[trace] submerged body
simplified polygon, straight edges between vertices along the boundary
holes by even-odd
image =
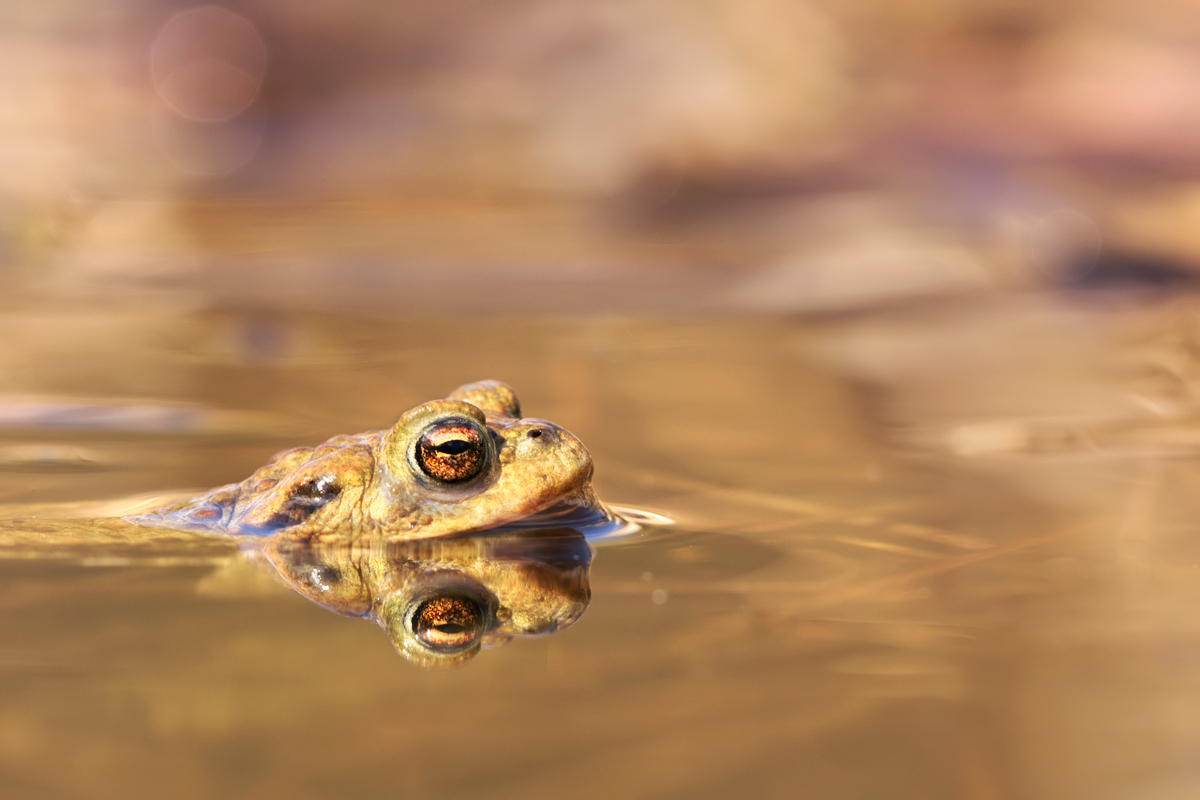
[[[423,404],[405,413],[391,430],[335,437],[315,448],[284,450],[243,482],[220,487],[179,505],[127,519],[140,524],[251,535],[277,534],[304,541],[340,541],[364,539],[407,540],[437,537],[488,529],[542,512],[575,509],[603,512],[590,487],[593,461],[578,437],[545,420],[521,418],[518,401],[511,388],[494,380],[461,386],[446,399]]]

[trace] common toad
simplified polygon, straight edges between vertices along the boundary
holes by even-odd
[[[180,504],[128,519],[139,524],[253,535],[277,534],[289,539],[324,542],[366,539],[413,540],[484,530],[539,513],[567,510],[604,511],[591,490],[592,460],[581,441],[563,428],[541,419],[522,419],[514,390],[498,381],[484,381],[459,387],[446,399],[429,402],[407,411],[390,430],[335,437],[314,448],[302,447],[279,452],[269,463],[242,482],[223,486]]]

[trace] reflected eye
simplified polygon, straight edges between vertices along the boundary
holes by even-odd
[[[419,466],[426,475],[440,482],[452,484],[467,481],[479,475],[483,470],[486,460],[485,434],[476,426],[464,419],[450,419],[437,423],[423,433],[416,446],[416,456]]]
[[[303,481],[297,485],[277,513],[271,517],[271,526],[284,527],[302,522],[314,512],[335,498],[341,492],[341,487],[332,475],[323,475]]]
[[[484,614],[478,603],[468,597],[446,595],[428,599],[418,607],[412,619],[412,629],[417,638],[433,649],[443,652],[452,652],[470,647],[484,631]]]

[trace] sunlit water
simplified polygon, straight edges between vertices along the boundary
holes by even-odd
[[[1004,304],[803,324],[786,320],[467,320],[451,325],[381,319],[32,313],[14,323],[65,330],[59,350],[12,356],[0,409],[0,578],[0,795],[7,797],[460,797],[1184,798],[1200,795],[1200,548],[1189,307],[1118,307],[1017,299]],[[277,449],[391,424],[402,411],[477,378],[501,378],[518,390],[526,413],[563,424],[591,448],[600,498],[644,513],[639,526],[575,534],[571,525],[378,550],[323,552],[130,525],[114,518],[247,476]],[[488,633],[449,669],[434,669],[411,641],[415,616],[430,585],[504,598],[507,619],[486,607]]]

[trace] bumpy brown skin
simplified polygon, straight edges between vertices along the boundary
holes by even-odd
[[[520,418],[519,404],[511,388],[493,380],[460,386],[448,399],[429,402],[404,413],[391,430],[335,437],[315,448],[297,448],[281,452],[246,480],[218,488],[180,505],[127,519],[140,524],[241,534],[271,534],[302,541],[339,542],[375,539],[394,541],[440,537],[487,529],[563,504],[599,508],[590,486],[592,459],[583,444],[569,432],[545,420]],[[418,441],[435,426],[454,420],[477,431],[484,446],[479,474],[457,483],[441,482],[419,466]]]

